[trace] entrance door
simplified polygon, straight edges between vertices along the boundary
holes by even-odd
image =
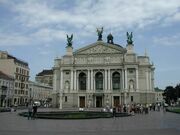
[[[114,106],[117,107],[118,107],[119,103],[120,99],[119,101],[119,96],[114,96]]]
[[[79,99],[80,103],[79,101],[80,105],[78,105],[82,108],[85,107],[85,97],[84,96],[80,96]]]
[[[102,107],[102,96],[97,96],[96,99],[96,107]]]

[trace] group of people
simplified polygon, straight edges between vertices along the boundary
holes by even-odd
[[[128,104],[118,105],[118,107],[114,108],[116,112],[120,112],[123,113],[121,112],[132,114],[136,113],[139,114],[146,114],[150,113],[148,112],[152,110],[155,111],[160,111],[161,107],[164,107],[160,105],[162,104],[156,103],[158,104],[143,104],[145,105],[141,104],[130,104],[132,105]],[[163,110],[165,109],[163,108],[162,108]]]
[[[28,120],[31,119],[35,119],[37,114],[37,106],[38,105],[34,104],[29,103],[28,106]]]

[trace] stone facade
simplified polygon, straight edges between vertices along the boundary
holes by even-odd
[[[48,85],[52,87],[53,85],[53,70],[51,69],[49,70],[44,70],[36,75],[35,80],[35,81],[39,83],[43,83]]]
[[[155,99],[156,103],[161,103],[165,102],[164,99],[163,95],[164,91],[158,88],[155,88]]]
[[[79,49],[73,52],[73,48],[69,46],[66,47],[67,51],[65,55],[61,58],[56,58],[55,63],[53,69],[54,74],[53,79],[54,84],[53,87],[53,105],[58,106],[61,110],[62,108],[83,107],[98,107],[113,106],[117,106],[120,104],[143,103],[151,103],[155,102],[154,81],[154,66],[150,63],[150,59],[147,55],[143,56],[137,56],[133,49],[135,45],[127,44],[125,48],[121,46],[116,44],[112,44],[101,41],[98,41],[94,43]]]
[[[11,76],[9,76],[4,73],[0,71],[0,107],[9,107],[11,106],[13,102],[14,88],[14,78]]]
[[[53,88],[50,86],[46,84],[35,82],[29,81],[29,93],[28,95],[30,100],[37,101],[41,101],[42,103],[47,101],[51,96]]]
[[[0,51],[0,70],[6,74],[13,77],[14,79],[14,91],[13,100],[12,104],[15,105],[25,105],[28,100],[28,93],[29,87],[28,89],[29,73],[30,69],[29,68],[28,63],[13,56],[9,54],[5,51]]]

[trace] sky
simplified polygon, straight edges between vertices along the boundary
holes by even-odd
[[[66,34],[73,34],[73,48],[75,50],[97,41],[97,37],[96,28],[102,27],[104,28],[103,39],[106,43],[106,38],[109,33],[113,34],[115,43],[120,45],[126,48],[126,32],[133,32],[134,50],[139,55],[144,55],[145,51],[146,50],[151,62],[154,63],[155,69],[155,86],[163,89],[167,86],[170,85],[174,86],[180,82],[180,42],[180,0],[103,0],[0,0],[0,50],[4,51],[8,51],[8,53],[29,63],[31,80],[34,80],[35,75],[45,69],[49,69],[53,67],[55,58],[63,56],[66,50]]]

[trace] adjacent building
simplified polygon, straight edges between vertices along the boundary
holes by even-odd
[[[164,98],[163,95],[164,91],[158,88],[155,88],[155,99],[156,103],[163,103],[164,102]]]
[[[36,81],[37,82],[46,84],[52,87],[53,85],[53,70],[52,69],[46,70],[48,69],[44,70],[36,75],[35,79]]]
[[[1,71],[0,72],[0,107],[9,107],[11,106],[13,102],[14,88],[14,79],[13,77],[6,74]]]
[[[67,38],[66,54],[60,58],[56,58],[54,61],[53,73],[53,105],[58,106],[61,110],[62,108],[81,107],[95,107],[116,106],[124,104],[140,103],[144,104],[149,103],[155,103],[154,78],[154,65],[150,62],[150,58],[146,54],[142,56],[138,56],[134,51],[135,44],[134,46],[132,39],[132,34],[127,33],[127,43],[126,48],[120,45],[113,42],[113,37],[111,33],[107,37],[107,42],[102,41],[102,30],[98,30],[98,40],[91,44],[85,46],[75,51],[73,50],[72,41],[73,36]]]
[[[0,70],[6,74],[13,77],[14,79],[14,94],[12,104],[15,105],[25,105],[25,104],[28,100],[28,89],[29,89],[28,85],[29,77],[29,73],[30,69],[29,68],[28,63],[13,56],[9,54],[5,51],[0,51]]]
[[[50,86],[46,84],[42,83],[35,82],[29,81],[29,99],[33,101],[38,101],[45,102],[51,98],[51,94],[52,94],[53,87]]]

